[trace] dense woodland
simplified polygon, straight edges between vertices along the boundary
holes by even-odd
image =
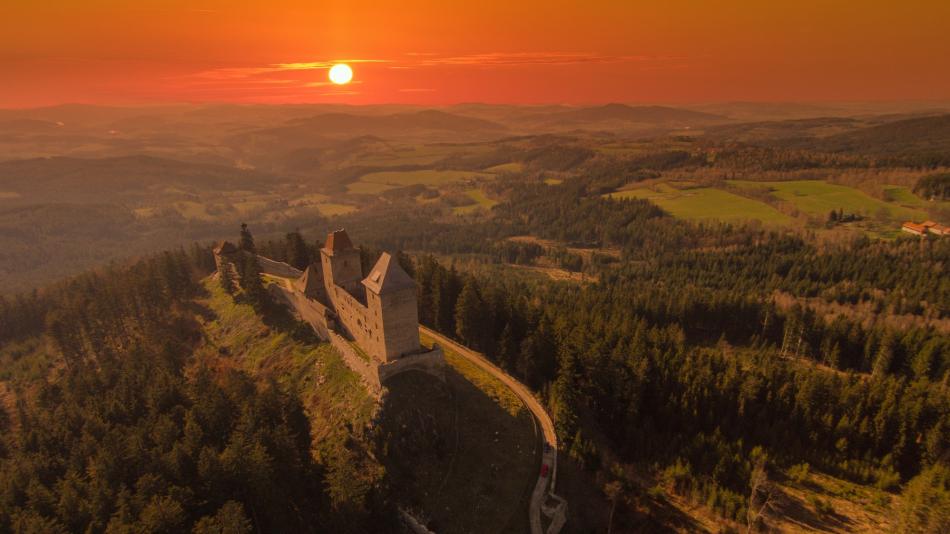
[[[929,169],[947,164],[940,135],[924,148],[900,143],[882,152],[879,145],[896,131],[947,130],[945,117],[833,136],[818,152],[812,139],[750,144],[684,140],[690,147],[608,158],[567,137],[520,148],[503,147],[479,156],[451,156],[436,167],[461,169],[518,161],[528,170],[517,180],[487,186],[503,201],[486,217],[446,217],[441,206],[414,203],[425,187],[393,189],[370,209],[333,220],[363,244],[364,268],[372,264],[379,250],[391,250],[419,284],[420,321],[484,353],[543,396],[554,416],[565,455],[587,470],[615,480],[628,500],[657,496],[652,487],[618,474],[605,458],[636,466],[659,480],[663,488],[745,524],[750,518],[750,485],[809,467],[905,495],[898,519],[903,532],[950,531],[950,339],[946,326],[950,313],[950,239],[854,240],[827,245],[803,235],[748,224],[692,223],[672,218],[647,200],[611,200],[601,195],[629,183],[652,179],[669,170],[784,171],[907,166]],[[390,518],[386,505],[342,506],[330,497],[346,478],[311,459],[308,424],[298,399],[242,373],[212,371],[195,364],[197,281],[215,268],[207,247],[197,246],[86,274],[41,290],[0,297],[0,347],[7,362],[25,356],[42,336],[62,362],[0,416],[0,530],[65,531],[354,531]],[[74,226],[70,213],[51,205],[15,207],[0,213],[0,225],[36,239],[70,225],[94,237],[134,221],[128,211],[91,204],[73,208],[96,224]],[[301,268],[317,258],[317,236],[297,231],[256,244],[245,226],[239,246]],[[234,274],[242,293],[263,315],[273,310],[250,254]],[[585,283],[556,282],[542,277],[498,276],[506,264],[549,265],[588,276]],[[923,198],[946,198],[947,174],[922,177],[913,190]],[[202,224],[201,232],[173,216],[160,235],[199,238],[224,223]],[[5,246],[10,262],[43,263],[46,249],[25,255]],[[343,187],[368,169],[346,167],[334,176],[333,187]],[[271,233],[295,228],[296,219],[254,227]],[[93,255],[85,241],[68,242],[69,253]],[[546,172],[568,173],[558,186],[543,182]],[[327,221],[313,217],[307,230],[326,231]]]
[[[204,290],[197,280],[214,269],[209,249],[196,246],[191,253],[170,252],[129,265],[83,275],[43,291],[3,303],[0,327],[6,348],[45,332],[64,364],[20,394],[16,408],[0,418],[0,530],[20,532],[70,532],[93,531],[126,532],[363,532],[370,523],[385,529],[390,517],[335,498],[349,482],[336,476],[346,469],[317,464],[312,457],[310,426],[299,399],[281,390],[275,383],[260,383],[243,371],[207,369],[191,354],[202,336],[194,317],[202,311],[193,300]]]
[[[659,468],[672,489],[743,523],[747,517],[748,489],[758,458],[768,457],[771,465],[787,468],[805,462],[837,475],[890,490],[948,462],[950,435],[950,337],[933,326],[899,328],[841,313],[829,318],[816,312],[809,299],[846,306],[868,305],[879,317],[901,315],[940,319],[950,314],[950,287],[945,276],[950,250],[947,240],[856,241],[822,248],[799,237],[721,224],[693,224],[672,220],[647,202],[580,197],[577,190],[589,184],[576,183],[558,187],[538,185],[514,192],[512,202],[496,207],[492,221],[462,226],[416,224],[416,215],[381,215],[374,221],[356,222],[356,232],[385,247],[479,256],[489,262],[527,263],[552,252],[536,244],[505,241],[508,236],[533,235],[577,246],[621,248],[623,262],[595,253],[582,268],[598,276],[599,283],[583,285],[533,281],[456,270],[424,254],[407,267],[420,284],[420,321],[475,347],[546,396],[569,455],[593,470],[602,468],[593,435],[604,435],[625,461]],[[799,303],[782,307],[773,297],[778,292],[795,296]]]

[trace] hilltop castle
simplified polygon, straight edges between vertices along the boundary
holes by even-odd
[[[320,252],[320,261],[312,263],[302,272],[285,263],[277,262],[262,256],[257,257],[262,273],[278,279],[281,283],[272,283],[267,287],[271,294],[283,301],[322,338],[334,343],[349,367],[361,375],[378,394],[383,382],[395,374],[410,369],[418,369],[441,377],[444,363],[442,352],[437,346],[432,349],[421,347],[419,337],[416,284],[389,253],[383,253],[365,278],[361,266],[360,251],[354,247],[346,231],[341,229],[330,233]],[[227,241],[215,248],[214,253],[219,272],[226,272],[242,252]]]

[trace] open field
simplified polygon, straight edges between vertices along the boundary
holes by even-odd
[[[310,420],[316,457],[332,453],[331,449],[340,445],[338,440],[345,439],[347,424],[359,428],[369,423],[374,413],[374,399],[366,392],[358,375],[349,370],[330,343],[305,343],[267,326],[256,313],[251,305],[237,301],[225,293],[216,279],[208,278],[204,284],[209,295],[200,302],[212,312],[203,325],[206,346],[204,355],[213,366],[237,367],[263,380],[275,379],[282,387],[300,396]]]
[[[912,192],[910,188],[905,186],[885,186],[885,195],[890,201],[905,207],[915,209],[925,209],[929,207],[935,207],[950,210],[950,201],[929,201],[921,198]]]
[[[293,199],[289,202],[289,205],[294,207],[299,206],[313,205],[323,203],[329,201],[330,197],[324,194],[316,193],[309,193]]]
[[[653,188],[639,188],[615,192],[607,195],[612,198],[634,198],[650,200],[675,217],[690,219],[714,219],[726,221],[757,220],[771,224],[788,224],[792,219],[767,204],[714,188],[676,189],[666,184],[659,184]]]
[[[464,192],[468,197],[475,201],[475,204],[465,206],[461,206],[453,208],[453,213],[460,214],[470,213],[480,209],[489,210],[498,203],[498,202],[487,197],[481,189],[471,189]]]
[[[524,168],[524,164],[517,162],[511,162],[513,163],[508,163],[497,165],[484,169],[485,172],[496,173],[516,173],[521,172]]]
[[[396,188],[397,186],[378,183],[365,182],[361,181],[357,181],[347,185],[347,191],[351,193],[358,194],[376,195],[388,190]]]
[[[332,203],[327,202],[325,203],[318,203],[316,206],[322,215],[329,217],[331,216],[342,215],[356,211],[356,207],[351,205]]]
[[[416,171],[389,171],[370,173],[361,177],[359,181],[364,183],[383,184],[394,186],[405,186],[419,184],[436,186],[490,177],[493,175],[477,172],[448,170],[418,170]]]
[[[872,218],[880,213],[886,213],[887,217],[896,220],[921,220],[927,217],[926,212],[878,200],[854,188],[815,180],[800,180],[802,181],[768,182],[733,181],[729,183],[742,187],[768,187],[776,198],[787,201],[803,212],[813,215],[824,216],[833,210],[843,209],[847,213],[853,213]]]

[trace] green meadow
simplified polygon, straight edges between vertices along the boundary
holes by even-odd
[[[735,185],[752,187],[757,185],[769,188],[774,196],[792,204],[799,210],[805,213],[822,216],[833,210],[843,209],[845,212],[859,214],[865,216],[872,216],[885,211],[889,218],[904,220],[919,220],[928,217],[924,211],[910,208],[876,199],[854,188],[815,180],[804,180],[802,181],[770,182],[751,182],[733,181]]]
[[[500,174],[505,173],[516,173],[521,172],[524,168],[524,164],[517,162],[508,163],[497,165],[484,169],[486,173],[487,172]]]
[[[472,212],[481,209],[489,210],[498,203],[498,202],[487,197],[481,189],[471,189],[464,192],[465,194],[475,201],[475,204],[465,206],[461,206],[453,208],[453,212],[456,214],[463,214]]]
[[[415,171],[387,171],[370,173],[360,177],[359,183],[383,184],[393,186],[406,186],[418,184],[436,186],[490,177],[493,175],[477,172],[450,170],[419,170]]]
[[[322,215],[329,217],[331,216],[347,214],[356,211],[356,207],[349,205],[333,203],[318,203],[316,206]]]
[[[726,221],[757,220],[772,224],[787,224],[792,220],[786,215],[764,203],[714,188],[675,189],[666,184],[659,184],[654,188],[640,188],[609,193],[609,198],[634,198],[650,200],[675,217],[690,219],[714,219]]]

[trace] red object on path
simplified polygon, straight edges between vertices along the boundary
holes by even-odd
[[[549,467],[547,464],[543,464],[542,466],[541,473],[541,477],[545,477],[548,475]]]

